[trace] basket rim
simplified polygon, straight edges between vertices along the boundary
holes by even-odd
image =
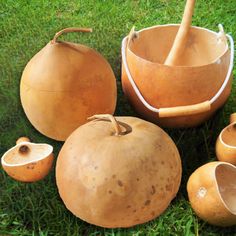
[[[162,67],[171,68],[192,69],[195,68],[202,68],[218,63],[220,63],[220,59],[229,51],[229,46],[227,42],[224,52],[218,56],[215,60],[209,63],[201,65],[194,65],[190,66],[182,65],[165,65],[161,63],[157,62],[153,62],[142,57],[138,55],[130,49],[129,42],[127,42],[127,50],[134,56],[140,60],[141,60],[151,65],[164,66]],[[141,33],[155,28],[173,26],[180,26],[180,24],[165,24],[161,25],[157,25],[141,29],[142,30],[136,31],[134,32],[138,33]],[[191,26],[191,28],[200,29],[206,31],[215,35],[216,37],[218,34],[218,32],[205,28],[197,26]],[[128,35],[123,38],[123,39],[127,39],[128,37]]]

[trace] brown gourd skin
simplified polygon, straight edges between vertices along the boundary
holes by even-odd
[[[188,34],[188,40],[184,55],[181,57],[181,66],[168,66],[163,64],[167,56],[172,45],[179,27],[178,25],[165,25],[161,26],[157,26],[137,32],[137,37],[130,40],[126,49],[126,54],[128,66],[135,83],[146,101],[151,105],[157,108],[164,108],[191,105],[203,102],[208,100],[214,96],[221,86],[226,77],[228,71],[230,59],[230,52],[225,42],[217,40],[217,35],[202,28],[191,27]],[[164,127],[192,127],[200,124],[211,117],[219,107],[225,103],[231,91],[232,79],[232,75],[225,89],[217,100],[212,105],[209,111],[193,115],[174,117],[167,117],[161,118],[155,113],[147,109],[141,102],[135,93],[128,79],[124,66],[122,66],[122,87],[125,94],[132,105],[141,117]]]
[[[116,106],[116,82],[114,74],[108,62],[96,51],[88,47],[83,45],[66,42],[51,41],[30,60],[23,72],[20,87],[20,93],[22,105],[27,116],[34,127],[43,134],[54,139],[64,141],[74,129],[86,122],[88,117],[98,113],[106,113],[113,114]]]
[[[161,129],[153,124],[134,117],[115,117],[120,123],[123,132],[127,131],[127,134],[115,135],[114,128],[108,120],[95,120],[88,123],[75,130],[66,141],[61,150],[58,157],[56,167],[56,180],[60,195],[67,208],[75,215],[83,220],[96,225],[109,228],[124,227],[129,227],[149,221],[157,217],[167,208],[171,201],[175,196],[179,188],[182,170],[180,157],[177,148],[169,136]]]
[[[202,219],[213,225],[221,226],[224,227],[229,226],[236,225],[236,208],[235,206],[236,202],[234,199],[234,206],[231,211],[227,208],[224,200],[219,192],[220,189],[225,192],[233,190],[236,184],[236,168],[232,165],[225,162],[212,162],[204,165],[198,168],[190,177],[187,184],[188,197],[192,207],[197,215]],[[230,166],[232,175],[226,180],[227,184],[219,186],[220,181],[216,179],[216,171],[218,167],[223,165]],[[231,199],[235,197],[236,192],[234,189],[234,193],[231,194]],[[226,186],[230,181],[235,183],[230,183],[231,187],[226,188]],[[224,180],[225,176],[221,177],[219,174],[219,178],[222,178]],[[233,208],[235,212],[233,214]]]

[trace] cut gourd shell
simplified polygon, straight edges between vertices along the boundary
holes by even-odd
[[[53,160],[53,146],[46,144],[39,144],[31,143],[25,138],[20,138],[17,142],[16,146],[10,149],[2,156],[1,163],[3,168],[9,176],[16,180],[23,182],[34,182],[43,179],[49,172],[52,166]]]
[[[211,224],[219,226],[231,226],[236,224],[236,167],[226,162],[212,162],[204,165],[198,168],[190,177],[187,184],[187,189],[190,203],[196,214],[202,219],[206,221]]]
[[[222,130],[217,140],[216,145],[216,155],[218,159],[218,160],[228,162],[234,165],[236,165],[236,113],[235,113],[230,116],[230,124]]]
[[[221,107],[226,101],[231,91],[233,62],[234,54],[234,44],[231,36],[225,34],[220,26],[220,32],[216,33],[207,29],[193,26],[189,28],[187,46],[181,59],[181,64],[174,66],[164,65],[165,61],[172,46],[177,33],[180,27],[177,25],[160,25],[147,28],[137,31],[133,31],[126,37],[122,40],[122,87],[124,92],[131,104],[140,115],[146,119],[165,127],[192,127],[200,124],[211,117],[215,111]],[[226,37],[229,39],[230,47],[228,46]]]

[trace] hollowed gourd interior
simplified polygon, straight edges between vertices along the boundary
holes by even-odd
[[[230,125],[225,128],[222,133],[221,136],[222,141],[226,144],[231,146],[235,146],[236,148],[236,123],[231,125]]]
[[[216,61],[217,59],[221,57],[228,48],[227,43],[223,40],[219,40],[216,33],[200,28],[191,27],[188,35],[188,39],[185,48],[184,52],[180,59],[180,65],[185,66],[199,66],[209,64]],[[138,33],[138,37],[134,37],[133,40],[130,40],[129,47],[133,53],[140,57],[149,61],[158,63],[163,64],[168,55],[170,50],[172,46],[176,35],[180,25],[168,25],[166,26],[158,26],[150,29],[146,29]]]
[[[6,153],[4,157],[4,161],[5,163],[10,165],[21,164],[26,164],[33,161],[37,161],[45,158],[50,155],[52,151],[52,147],[50,145],[44,144],[21,144],[23,145],[18,145],[13,148]],[[22,148],[23,151],[19,150]]]
[[[222,199],[227,207],[230,211],[232,213],[236,215],[236,168],[232,166],[225,164],[220,164],[222,165],[218,165],[216,169],[216,179],[219,189],[220,194]]]

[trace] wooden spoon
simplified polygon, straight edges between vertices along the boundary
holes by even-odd
[[[167,65],[178,65],[182,54],[185,48],[188,37],[188,33],[191,26],[193,12],[194,10],[195,0],[187,0],[183,16],[182,21],[177,34],[174,41],[173,45],[166,59],[164,64]]]

